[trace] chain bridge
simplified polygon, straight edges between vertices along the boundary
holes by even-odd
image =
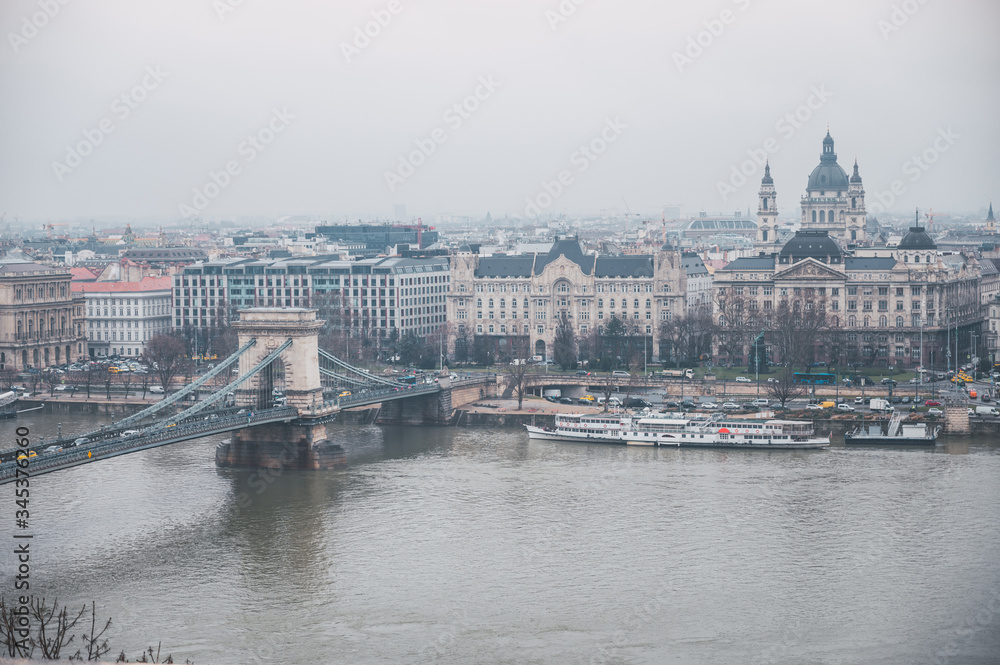
[[[335,422],[343,409],[378,405],[378,422],[389,424],[448,424],[454,413],[453,405],[473,401],[486,392],[495,392],[495,381],[488,377],[454,382],[443,376],[432,382],[411,383],[359,369],[318,348],[318,332],[324,322],[316,318],[317,310],[292,308],[260,308],[241,311],[241,319],[232,324],[239,334],[239,349],[195,381],[145,409],[100,429],[53,441],[32,442],[36,455],[18,460],[24,451],[13,449],[0,451],[0,485],[16,480],[19,468],[33,476],[155,447],[232,431],[231,440],[216,447],[216,463],[223,467],[326,469],[346,464],[342,445],[329,439],[328,425]],[[46,453],[51,446],[62,449]]]

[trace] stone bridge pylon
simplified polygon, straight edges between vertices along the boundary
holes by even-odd
[[[289,422],[264,424],[237,430],[229,443],[220,445],[216,452],[216,464],[223,467],[242,467],[296,469],[326,469],[344,465],[346,461],[343,448],[327,439],[326,417],[309,417],[317,414],[315,406],[323,403],[323,390],[320,378],[318,351],[318,332],[325,322],[317,319],[317,310],[298,308],[258,308],[240,311],[240,320],[232,323],[238,333],[240,346],[253,339],[257,341],[240,359],[239,376],[247,374],[277,349],[290,342],[281,355],[234,392],[237,405],[249,411],[275,408],[276,394],[284,394],[287,406],[297,408],[300,416]]]

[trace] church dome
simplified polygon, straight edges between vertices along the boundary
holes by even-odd
[[[807,258],[813,258],[824,263],[841,263],[843,253],[838,243],[830,237],[827,230],[799,230],[792,239],[785,244],[779,254],[779,263],[784,264],[795,263]]]
[[[909,232],[905,235],[898,245],[898,249],[907,250],[937,250],[936,245],[923,227],[918,226],[910,227]]]
[[[808,191],[821,190],[846,190],[849,184],[848,177],[845,171],[837,162],[837,157],[834,151],[834,142],[828,131],[823,143],[823,150],[820,163],[810,174],[807,187]]]

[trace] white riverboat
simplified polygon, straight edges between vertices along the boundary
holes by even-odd
[[[529,438],[537,440],[621,444],[625,443],[621,435],[624,429],[630,426],[630,417],[624,414],[605,413],[591,414],[575,413],[577,414],[556,414],[555,419],[555,428],[548,428],[525,425]]]
[[[629,445],[645,445],[691,447],[785,449],[820,449],[830,446],[830,438],[815,436],[813,422],[772,419],[736,419],[720,413],[708,419],[666,418],[651,417],[634,419],[620,434]]]

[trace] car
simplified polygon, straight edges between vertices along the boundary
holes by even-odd
[[[902,397],[900,396],[893,396],[891,402],[894,404],[898,404],[902,402]]]
[[[457,380],[458,378],[458,374],[453,372],[449,374],[449,379],[453,381]]]
[[[806,407],[807,410],[823,410],[823,407],[819,404],[808,404]]]
[[[638,409],[647,408],[651,407],[652,405],[649,401],[643,398],[631,397],[626,399],[624,405],[628,408]]]
[[[846,403],[842,403],[837,405],[837,410],[845,412],[854,412],[855,410],[854,406]]]
[[[681,404],[675,401],[668,401],[664,403],[664,406],[669,409],[679,409]]]
[[[977,397],[977,391],[975,390],[970,390],[969,393],[969,397],[973,399],[976,399]]]
[[[753,400],[752,405],[757,407],[768,406],[769,404],[769,400],[765,398],[760,398]]]
[[[578,398],[578,403],[585,405],[593,405],[597,399],[592,395],[585,395]]]
[[[588,371],[580,369],[582,370],[576,370],[576,375],[579,376],[589,376],[592,374]]]
[[[735,381],[739,383],[752,383],[752,382],[749,378],[741,376],[737,376],[739,377],[736,377]]]
[[[352,395],[352,392],[346,390],[339,393],[338,397],[347,397]],[[274,398],[277,399],[283,398],[284,396],[285,395],[279,393],[274,395]]]
[[[912,378],[909,381],[910,384],[915,384],[919,382],[919,379],[916,377]]]
[[[897,385],[897,381],[891,378],[886,377],[881,380],[881,384],[886,385],[896,386]]]
[[[37,453],[33,450],[29,450],[26,454],[22,452],[17,457],[18,460],[31,458],[33,457],[37,457]]]
[[[770,377],[767,379],[767,383],[779,383],[779,379],[778,379],[774,377]]]
[[[864,404],[865,400],[865,398],[861,396],[858,396],[854,398],[854,404],[859,405]]]
[[[620,370],[616,370],[611,373],[612,378],[630,378],[630,373],[626,371]]]
[[[727,402],[722,405],[722,409],[731,410],[736,410],[741,408],[739,404],[732,402]]]
[[[927,410],[927,415],[932,416],[938,416],[943,415],[943,411],[941,409],[935,408],[931,408]]]
[[[981,401],[984,402],[989,402],[991,401],[991,397],[987,393],[983,393],[981,396]]]
[[[549,402],[553,403],[557,403],[559,400],[559,398],[551,395],[547,396],[544,396],[544,399]]]
[[[940,407],[941,403],[937,401],[933,400],[927,400],[924,405],[928,407]]]
[[[140,431],[135,429],[129,429],[121,432],[120,435],[123,438],[125,438],[136,435],[140,433]]]
[[[65,391],[67,390],[71,387],[65,384],[61,384],[55,387],[55,391]]]
[[[62,449],[63,448],[57,445],[53,445],[48,447],[47,447],[44,452],[49,454],[61,451]]]
[[[706,402],[699,405],[704,409],[718,409],[719,407],[720,406],[716,403],[712,402]]]
[[[155,394],[164,394],[164,390],[162,386],[154,386],[150,387],[149,392]]]
[[[902,403],[905,404],[909,404],[911,401],[910,395],[909,397],[908,395],[902,397]]]
[[[968,408],[968,415],[971,416],[975,415],[976,413],[974,409],[972,408]]]
[[[75,440],[73,445],[75,446],[79,446],[88,444],[90,441],[88,438],[84,437],[80,437]]]
[[[573,404],[574,402],[572,398],[568,397],[560,397],[559,399],[559,403],[564,404]]]

